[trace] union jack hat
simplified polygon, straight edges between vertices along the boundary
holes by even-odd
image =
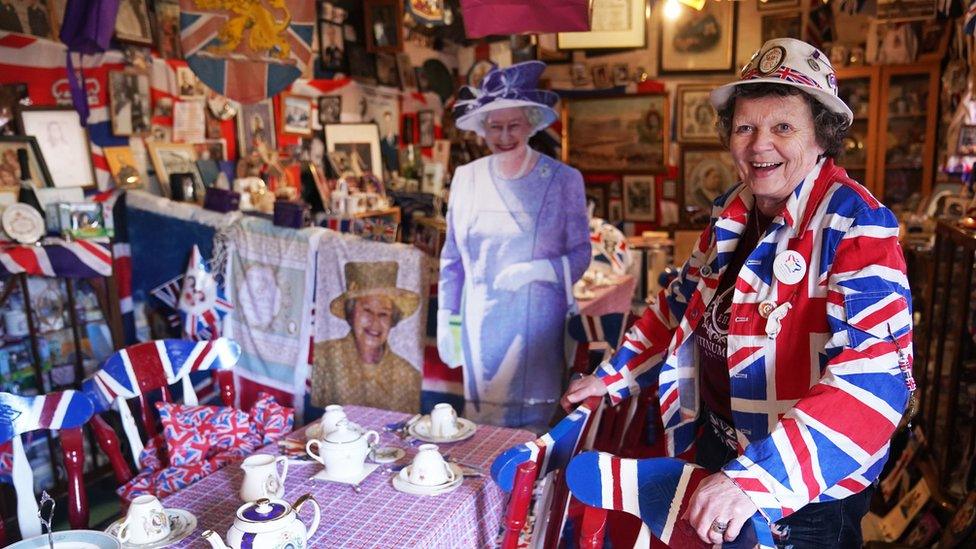
[[[847,104],[839,98],[836,74],[827,56],[817,48],[803,41],[791,38],[780,38],[767,41],[741,70],[739,80],[721,86],[713,90],[710,95],[711,104],[717,111],[725,106],[736,86],[758,83],[776,83],[796,87],[811,95],[832,112],[845,115],[849,127],[853,119],[853,113]]]

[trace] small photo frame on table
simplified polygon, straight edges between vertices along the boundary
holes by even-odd
[[[563,107],[562,160],[585,172],[660,173],[667,170],[669,114],[668,99],[665,93],[619,95],[595,98],[565,99],[562,103]]]
[[[119,136],[143,135],[149,132],[151,124],[151,109],[149,101],[149,74],[129,71],[110,71],[108,75],[109,89],[110,115],[113,134]]]
[[[325,126],[324,133],[327,153],[338,151],[345,152],[351,160],[357,157],[361,163],[360,168],[364,171],[370,172],[378,176],[382,174],[383,166],[380,145],[379,130],[377,124],[365,123],[357,123],[353,124],[329,124]]]
[[[731,188],[738,180],[737,172],[730,154],[726,149],[720,146],[682,146],[680,167],[683,186],[683,210],[689,226],[703,226],[708,222],[714,200]]]
[[[698,11],[682,5],[679,16],[673,21],[662,22],[659,34],[658,65],[660,74],[712,72],[729,72],[733,70],[735,61],[736,11],[737,2],[705,2],[703,9]]]
[[[622,177],[623,193],[623,218],[627,221],[654,222],[656,217],[656,208],[655,189],[656,179],[654,175],[648,174],[626,175]]]
[[[646,23],[645,0],[617,0],[613,2],[601,3],[593,3],[591,15],[591,30],[584,32],[566,32],[558,33],[557,42],[559,50],[576,49],[601,49],[644,48],[646,44]]]
[[[32,136],[0,136],[0,189],[11,187],[19,188],[22,180],[29,180],[31,187],[38,188],[53,187],[52,179],[37,140]],[[21,158],[26,157],[30,174],[21,173]]]
[[[326,95],[318,97],[318,111],[319,121],[323,128],[326,124],[336,124],[341,122],[342,102],[342,96],[336,95]]]
[[[172,176],[176,174],[190,174],[195,188],[202,196],[203,188],[203,181],[196,164],[197,158],[196,152],[192,144],[158,142],[151,142],[147,144],[148,150],[160,187],[169,199],[173,197],[170,186]]]
[[[153,46],[154,38],[149,7],[147,0],[120,0],[118,11],[115,22],[115,37],[120,41],[143,46]]]
[[[398,52],[403,50],[403,22],[404,8],[401,0],[364,0],[363,5],[365,24],[367,51],[372,53],[379,52]]]
[[[718,120],[717,113],[710,103],[709,94],[713,87],[709,85],[685,84],[677,86],[676,95],[677,106],[676,110],[678,118],[677,125],[677,138],[680,143],[698,143],[719,144],[719,139],[716,124]]]
[[[308,137],[312,135],[312,98],[305,96],[284,92],[281,96],[281,102],[282,132],[286,134],[304,136]]]
[[[132,150],[129,146],[117,146],[115,147],[104,147],[103,152],[108,164],[110,172],[117,188],[123,188],[130,189],[143,187],[145,182]]]
[[[379,85],[397,88],[401,88],[400,73],[397,64],[397,60],[395,55],[391,53],[380,52],[375,55],[376,61],[376,73],[377,81]]]
[[[762,42],[764,43],[768,40],[776,38],[791,38],[802,39],[802,14],[798,11],[794,12],[782,13],[775,13],[761,16],[761,30]]]
[[[435,140],[435,115],[433,110],[424,110],[417,113],[418,127],[418,144],[423,148],[433,147]]]
[[[88,132],[81,124],[79,114],[71,107],[21,107],[18,115],[22,134],[35,137],[51,177],[51,182],[54,187],[80,187],[94,190],[97,186],[92,159]]]
[[[268,150],[275,150],[276,146],[274,111],[272,102],[269,98],[257,103],[241,105],[241,109],[237,119],[238,139],[238,145],[241,157],[245,157],[261,143],[266,146]]]

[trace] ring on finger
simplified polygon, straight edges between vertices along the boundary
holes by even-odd
[[[717,519],[712,522],[710,529],[719,534],[723,534],[727,530],[729,522],[727,521],[720,521]]]

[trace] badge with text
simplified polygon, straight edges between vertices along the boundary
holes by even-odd
[[[793,250],[788,250],[777,255],[774,261],[773,268],[774,275],[779,282],[785,284],[795,284],[802,280],[806,272],[807,266],[803,256],[799,253]]]

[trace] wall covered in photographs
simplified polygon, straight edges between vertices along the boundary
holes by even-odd
[[[668,98],[663,94],[632,95],[570,100],[563,101],[563,161],[583,171],[650,172],[663,172],[667,164],[667,150],[669,119]]]
[[[734,185],[738,179],[736,170],[729,152],[722,147],[697,147],[687,146],[682,148],[681,161],[683,192],[683,209],[687,223],[694,226],[702,226],[708,222],[713,201]]]

